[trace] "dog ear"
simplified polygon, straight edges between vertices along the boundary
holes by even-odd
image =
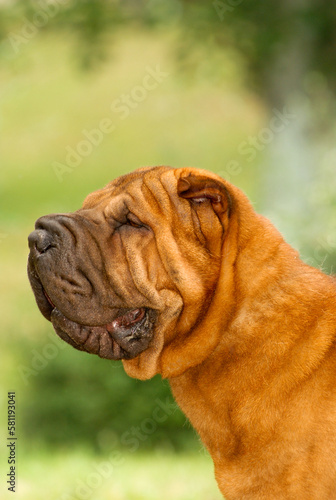
[[[213,209],[218,215],[226,213],[229,217],[233,207],[232,199],[227,189],[224,184],[218,180],[204,176],[191,174],[187,176],[178,178],[177,191],[179,196],[192,202],[196,205],[202,205],[210,201]]]

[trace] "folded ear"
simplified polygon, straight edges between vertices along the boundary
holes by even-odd
[[[208,177],[200,175],[189,174],[188,176],[179,178],[177,186],[178,195],[183,198],[188,199],[196,205],[201,205],[210,202],[214,211],[219,215],[223,215],[227,212],[228,217],[233,207],[233,205],[231,197],[226,187],[221,181]]]

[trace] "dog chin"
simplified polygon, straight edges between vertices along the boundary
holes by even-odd
[[[133,359],[149,347],[153,336],[153,331],[155,315],[151,310],[143,308],[137,309],[131,309],[123,315],[119,316],[110,323],[105,325],[91,326],[77,323],[67,318],[55,307],[51,313],[51,321],[55,330],[59,337],[77,349],[108,359],[116,360],[123,359]]]

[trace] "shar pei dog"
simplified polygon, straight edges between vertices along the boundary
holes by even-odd
[[[244,194],[237,188],[213,173],[191,168],[149,167],[115,179],[104,188],[89,195],[80,209],[74,213],[54,214],[41,217],[29,237],[30,252],[28,266],[29,279],[40,311],[52,324],[58,335],[75,348],[112,360],[121,360],[128,375],[147,380],[157,374],[169,380],[175,399],[198,433],[212,457],[219,488],[227,500],[336,500],[336,282],[333,278],[304,263],[267,219],[257,214]]]

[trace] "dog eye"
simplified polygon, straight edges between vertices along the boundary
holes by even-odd
[[[135,228],[139,228],[144,226],[143,225],[141,222],[134,214],[130,213],[129,213],[126,218],[126,224],[131,226]]]
[[[205,197],[198,197],[194,198],[191,200],[194,204],[199,205],[203,204],[204,203],[209,201],[209,199],[208,198],[204,196]]]

